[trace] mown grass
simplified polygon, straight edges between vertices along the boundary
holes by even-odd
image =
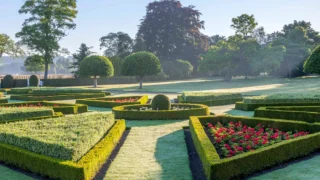
[[[112,114],[98,113],[94,113],[90,114],[84,114],[72,116],[67,116],[59,118],[23,122],[19,122],[0,125],[0,142],[6,143],[32,151],[41,154],[65,160],[71,160],[76,161],[82,157],[86,153],[100,140],[114,123],[114,119]]]

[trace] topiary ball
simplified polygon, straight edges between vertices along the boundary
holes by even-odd
[[[87,57],[81,62],[79,72],[80,76],[85,77],[96,76],[105,77],[109,77],[114,75],[114,70],[113,66],[111,62],[107,57],[94,55],[92,56]]]
[[[38,87],[40,80],[38,77],[39,76],[33,75],[31,75],[29,79],[29,85],[34,87]]]
[[[153,99],[151,103],[151,106],[153,110],[170,110],[171,108],[171,104],[170,99],[166,96],[162,94],[158,94],[160,95],[156,95]]]
[[[3,88],[13,88],[14,84],[14,77],[11,75],[6,75],[1,82],[2,89]]]

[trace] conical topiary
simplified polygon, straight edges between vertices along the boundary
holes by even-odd
[[[171,108],[171,104],[170,99],[166,96],[162,94],[158,94],[160,95],[156,95],[153,99],[151,103],[151,106],[153,110],[170,110]]]

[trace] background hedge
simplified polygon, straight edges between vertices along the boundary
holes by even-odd
[[[112,110],[115,115],[115,118],[119,119],[140,120],[172,120],[187,119],[191,116],[200,116],[209,115],[210,113],[208,106],[203,105],[199,104],[172,104],[172,106],[187,107],[192,108],[194,109],[182,110],[164,110],[160,111],[154,110],[143,111],[131,110],[129,109],[139,109],[143,107],[151,108],[151,105],[134,105],[122,106],[114,107]]]
[[[145,104],[148,102],[148,95],[144,95],[142,96],[130,96],[112,97],[101,98],[87,99],[77,99],[76,102],[78,104],[85,104],[89,106],[95,107],[112,108],[116,106],[130,105]],[[139,99],[135,102],[112,102],[107,100],[114,100],[118,99],[119,100],[124,99],[128,99],[129,98],[137,98]],[[102,101],[103,100],[105,101]]]
[[[235,105],[235,109],[239,110],[248,111],[253,111],[258,108],[261,107],[278,106],[320,106],[320,103],[277,103],[263,104],[257,103],[259,104],[247,103],[241,102],[237,102]]]
[[[243,99],[242,94],[238,93],[221,93],[201,92],[185,92],[181,95],[178,95],[178,102],[181,103],[197,103],[206,105],[211,106],[215,106],[232,104],[237,103],[235,102],[243,101]]]
[[[304,106],[298,107],[300,106],[294,107],[295,106],[283,107],[275,107],[271,106],[273,107],[261,107],[255,110],[254,116],[257,117],[271,118],[278,119],[282,119],[293,120],[309,122],[309,123],[320,122],[320,106]]]
[[[68,94],[51,96],[37,95],[26,94],[24,95],[11,95],[10,99],[13,100],[33,101],[49,101],[62,100],[79,99],[88,98],[92,98],[105,97],[105,93],[80,93],[78,94]]]
[[[40,80],[38,76],[36,75],[31,75],[29,79],[29,85],[34,87],[38,87],[40,82]]]
[[[1,87],[4,88],[10,88],[14,87],[14,77],[11,75],[6,75],[1,81]]]
[[[274,120],[259,118],[236,117],[232,116],[209,116],[205,117],[190,117],[190,131],[198,153],[203,164],[203,165],[207,179],[222,180],[238,178],[251,174],[255,172],[284,162],[298,157],[306,155],[320,148],[320,124],[312,124],[304,122],[300,122],[280,120]],[[252,152],[249,152],[235,156],[230,158],[220,159],[216,152],[214,147],[204,131],[203,127],[206,123],[210,122],[214,124],[218,122],[226,123],[231,122],[241,122],[249,126],[254,126],[258,124],[261,124],[265,126],[270,126],[274,128],[278,128],[285,131],[299,130],[312,132],[313,134],[298,138],[284,141]]]
[[[0,161],[4,162],[8,164],[46,176],[49,176],[50,178],[70,180],[89,180],[93,178],[93,177],[109,157],[111,153],[119,141],[122,135],[125,130],[125,121],[121,120],[116,122],[116,123],[104,138],[98,143],[84,156],[76,163],[69,161],[63,161],[56,158],[52,158],[47,156],[41,155],[19,148],[6,144],[0,143]]]

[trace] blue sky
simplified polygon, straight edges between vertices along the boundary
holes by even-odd
[[[320,31],[320,20],[319,22],[320,13],[319,9],[320,5],[320,0],[180,0],[184,6],[193,4],[203,14],[201,19],[205,21],[205,25],[206,29],[202,31],[205,35],[210,35],[218,34],[228,36],[233,34],[234,30],[230,28],[231,19],[244,13],[250,14],[254,14],[260,26],[264,26],[268,34],[274,31],[281,30],[284,24],[292,23],[295,20],[305,20],[311,22],[315,30]],[[69,49],[72,53],[77,50],[81,43],[86,43],[87,45],[94,46],[94,50],[99,53],[103,52],[99,48],[99,38],[111,32],[115,32],[122,31],[128,33],[132,38],[136,34],[140,20],[145,14],[145,6],[153,0],[78,0],[78,15],[75,21],[77,25],[76,29],[68,32],[68,36],[61,41],[61,46]],[[18,10],[23,4],[25,0],[2,0],[0,8],[0,33],[5,33],[14,38],[15,33],[19,31],[26,16],[18,14]]]

